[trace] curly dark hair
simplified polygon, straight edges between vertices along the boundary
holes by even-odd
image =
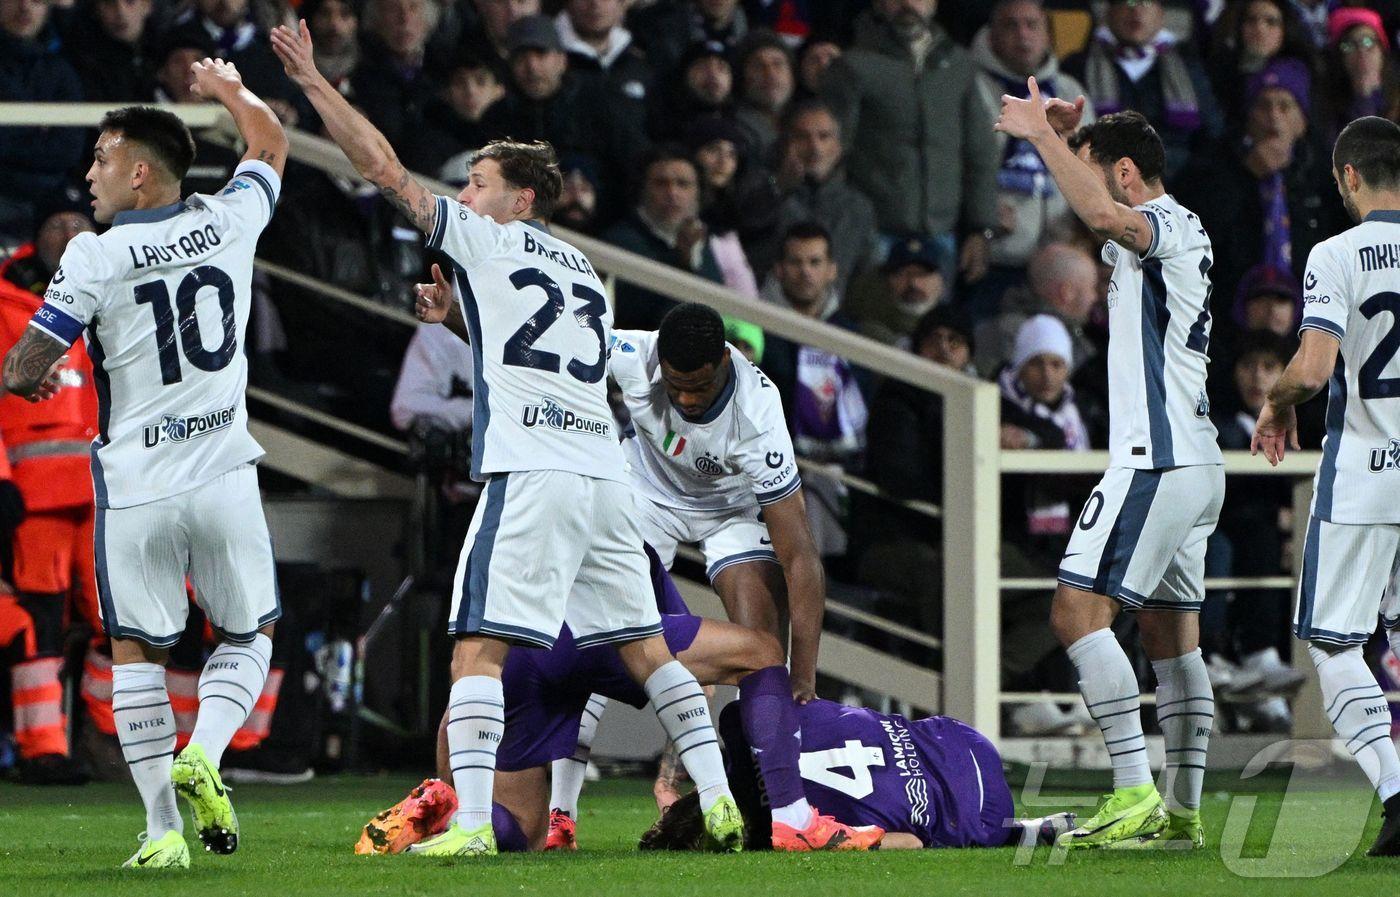
[[[697,791],[693,791],[676,800],[641,837],[638,845],[640,850],[649,851],[669,850],[676,851],[700,851],[706,849],[707,837]]]

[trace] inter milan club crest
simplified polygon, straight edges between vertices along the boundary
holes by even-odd
[[[707,452],[695,460],[695,468],[702,474],[708,476],[722,476],[724,472],[717,456],[712,455]]]

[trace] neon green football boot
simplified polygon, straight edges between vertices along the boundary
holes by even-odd
[[[1077,827],[1058,836],[1056,846],[1074,849],[1138,846],[1140,842],[1157,836],[1168,825],[1163,802],[1154,784],[1150,782],[1139,786],[1117,789],[1103,799],[1093,816]]]
[[[1203,849],[1205,845],[1204,833],[1199,811],[1193,811],[1185,815],[1169,811],[1167,825],[1158,836],[1146,844],[1153,849],[1176,850],[1190,850]]]
[[[406,852],[415,856],[438,857],[477,856],[495,856],[498,852],[494,831],[490,822],[471,830],[466,830],[455,821],[441,834],[410,846]]]
[[[209,760],[202,747],[191,742],[174,761],[171,774],[171,780],[176,792],[186,799],[191,807],[197,832],[207,851],[224,855],[237,851],[239,836],[239,825],[226,788],[223,784],[218,771]]]
[[[122,868],[142,869],[181,868],[190,868],[190,856],[188,848],[181,832],[171,830],[158,839],[150,840],[142,833],[141,846],[136,853],[123,864]]]
[[[732,796],[724,795],[719,798],[704,815],[704,825],[709,838],[711,849],[720,852],[742,852],[745,836],[745,829],[742,816]]]

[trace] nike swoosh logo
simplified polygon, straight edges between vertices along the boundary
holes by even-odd
[[[144,866],[150,861],[161,855],[165,852],[165,849],[161,849],[145,857],[141,857],[137,859],[137,866]]]
[[[761,537],[759,541],[760,545],[772,545],[771,539]]]

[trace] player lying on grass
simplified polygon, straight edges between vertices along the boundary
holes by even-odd
[[[772,636],[730,623],[704,619],[690,613],[655,553],[648,548],[653,583],[668,647],[702,684],[733,684],[742,690],[735,721],[748,743],[760,749],[758,767],[773,805],[805,809],[806,827],[798,828],[764,819],[765,844],[779,850],[863,849],[881,837],[880,829],[853,829],[809,806],[798,773],[797,712],[781,648]],[[647,704],[647,696],[627,674],[613,646],[577,647],[567,625],[552,649],[517,649],[508,657],[504,670],[505,731],[497,753],[492,821],[498,848],[503,851],[542,850],[549,827],[549,763],[573,753],[580,723],[593,693],[640,708]],[[356,853],[399,853],[448,826],[455,811],[456,796],[446,782],[430,780],[365,825]],[[437,762],[439,777],[448,779],[454,759],[440,731]]]
[[[882,849],[1010,846],[1022,843],[1048,845],[1074,825],[1074,814],[1062,813],[1038,819],[1014,819],[1014,804],[999,754],[989,740],[967,724],[944,716],[916,720],[818,699],[797,708],[801,729],[800,782],[808,800],[837,810],[841,818],[886,831],[878,846]],[[769,825],[763,783],[754,764],[755,753],[733,704],[721,713],[720,731],[727,747],[731,787],[746,821],[750,849],[761,849],[768,839]],[[694,792],[677,801],[641,838],[643,850],[696,850],[703,844],[704,827]]]

